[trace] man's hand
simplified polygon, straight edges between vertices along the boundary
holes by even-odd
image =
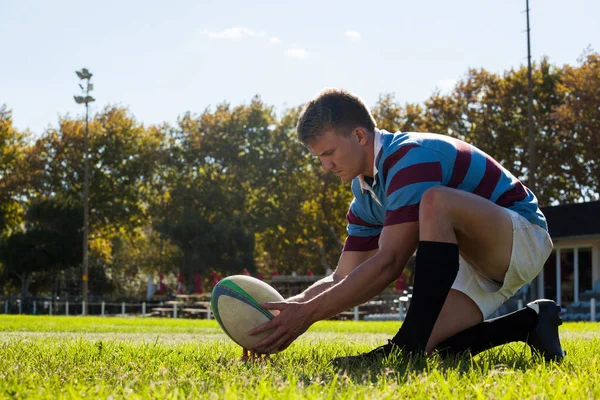
[[[263,340],[256,346],[256,350],[261,353],[267,354],[285,350],[293,341],[307,330],[316,321],[313,319],[314,311],[313,313],[314,302],[298,302],[283,301],[266,303],[261,305],[263,308],[271,310],[279,310],[279,314],[273,319],[251,330],[248,334],[253,335],[272,329],[275,329],[268,337]]]

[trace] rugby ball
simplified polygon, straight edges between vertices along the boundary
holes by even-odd
[[[266,331],[253,336],[249,335],[248,331],[274,318],[277,312],[264,309],[259,305],[266,302],[282,301],[283,297],[272,287],[259,279],[244,275],[234,275],[220,280],[213,289],[211,297],[211,307],[216,320],[225,333],[237,344],[248,349],[255,348],[258,343],[267,337],[273,330]]]

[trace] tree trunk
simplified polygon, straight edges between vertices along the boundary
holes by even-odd
[[[29,287],[31,280],[31,273],[23,273],[21,274],[16,274],[21,281],[21,304],[23,308],[24,306],[26,297],[27,297]]]
[[[313,241],[314,248],[315,247],[316,247],[321,257],[321,263],[324,269],[325,273],[325,275],[328,275],[330,270],[332,270],[330,265],[327,260],[326,252],[324,247],[319,245],[316,241]]]
[[[328,228],[332,236],[336,241],[340,247],[341,248],[343,248],[344,244],[340,239],[336,233],[332,226],[328,226]]]

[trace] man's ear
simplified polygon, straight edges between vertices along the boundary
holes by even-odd
[[[362,128],[361,127],[357,127],[354,132],[357,137],[359,144],[363,145],[363,146],[367,144],[368,142],[368,135],[366,131]]]

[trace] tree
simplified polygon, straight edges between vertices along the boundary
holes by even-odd
[[[0,252],[0,259],[7,273],[17,276],[21,282],[21,298],[23,303],[27,295],[29,286],[35,273],[54,271],[70,267],[81,262],[82,250],[81,222],[83,215],[82,210],[67,201],[62,201],[46,199],[34,202],[28,209],[25,218],[25,229],[11,234],[2,241],[2,252]]]
[[[28,134],[17,131],[12,125],[12,113],[4,104],[0,108],[0,238],[9,234],[21,224],[24,214],[22,196],[27,192],[27,175],[25,172],[25,150],[27,146],[27,142]]]
[[[272,111],[257,98],[250,105],[232,108],[226,103],[218,105],[215,111],[206,110],[196,118],[187,113],[180,120],[176,129],[171,132],[173,139],[169,154],[169,167],[163,172],[167,175],[163,180],[168,196],[161,200],[163,210],[168,210],[156,226],[158,230],[181,248],[184,258],[182,271],[188,280],[197,272],[204,274],[213,269],[239,273],[244,268],[253,269],[254,232],[262,223],[256,209],[264,209],[260,192],[265,187],[256,183],[269,181],[263,172],[269,165],[268,135],[274,122]]]
[[[424,128],[428,131],[446,134],[470,142],[492,156],[516,176],[527,183],[530,175],[528,168],[527,131],[527,71],[524,66],[519,69],[508,71],[502,76],[485,71],[472,69],[463,80],[459,81],[451,94],[445,96],[435,93],[426,103]],[[555,202],[576,201],[582,196],[577,182],[587,179],[581,174],[577,174],[572,165],[572,160],[577,158],[576,148],[567,144],[562,133],[557,130],[553,112],[562,105],[563,97],[560,93],[560,84],[563,74],[562,70],[550,64],[546,58],[539,63],[533,65],[534,95],[534,116],[536,135],[536,185],[535,192],[541,205],[547,205]]]
[[[421,131],[424,123],[424,111],[423,107],[417,104],[407,103],[404,108],[396,102],[394,94],[387,93],[380,96],[378,101],[372,109],[372,113],[380,129],[384,129],[390,132],[398,132],[396,131],[408,132]]]
[[[332,174],[325,174],[318,159],[310,154],[297,140],[295,128],[300,108],[286,110],[272,135],[275,157],[276,173],[267,184],[272,205],[263,229],[257,233],[257,246],[255,254],[257,262],[266,272],[276,270],[283,272],[317,270],[322,266],[322,272],[329,268],[334,268],[341,252],[346,227],[345,216],[351,195],[349,185],[343,183]]]
[[[563,103],[553,109],[552,117],[556,125],[557,137],[562,145],[564,164],[564,174],[576,177],[574,197],[578,200],[598,200],[600,191],[600,165],[599,160],[600,152],[600,55],[589,50],[579,60],[581,65],[577,67],[564,66],[562,77],[559,88]],[[568,192],[562,194],[567,197]]]
[[[98,278],[94,281],[90,270],[90,292],[95,292],[106,286],[104,278],[97,275],[111,266],[111,251],[112,241],[115,236],[127,235],[148,224],[150,217],[147,212],[153,193],[151,189],[157,159],[165,139],[163,129],[146,129],[133,118],[124,108],[108,107],[94,117],[89,128],[90,147],[90,267]],[[60,118],[58,128],[50,128],[30,149],[31,169],[31,199],[61,199],[67,201],[75,207],[82,207],[83,165],[85,121],[67,117]],[[94,288],[95,282],[102,286]]]

